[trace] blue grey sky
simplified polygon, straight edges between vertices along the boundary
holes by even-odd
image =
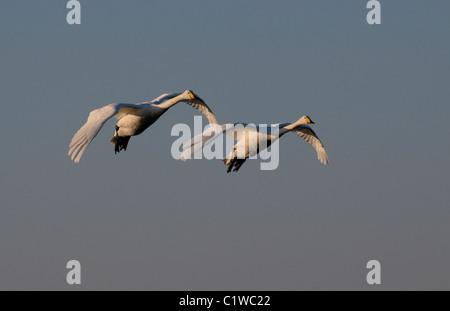
[[[0,101],[3,108],[0,118],[1,141],[0,218],[0,289],[169,290],[297,290],[450,289],[450,195],[449,136],[450,96],[450,5],[449,1],[382,0],[382,25],[369,26],[366,21],[366,1],[254,1],[171,1],[126,1],[110,0],[82,1],[82,25],[69,26],[66,22],[66,0],[32,1],[15,0],[0,3]],[[166,92],[178,92],[193,89],[207,102],[221,122],[277,123],[294,121],[307,114],[317,123],[313,127],[324,143],[332,164],[326,167],[318,163],[313,149],[292,133],[280,141],[281,163],[276,171],[259,171],[259,161],[248,161],[238,174],[226,174],[226,167],[218,161],[175,161],[170,155],[172,125],[179,123],[192,124],[197,111],[180,103],[143,134],[132,139],[127,152],[116,155],[109,141],[114,131],[114,120],[107,123],[77,166],[67,156],[69,141],[86,120],[90,111],[113,102],[138,102],[150,100]],[[74,258],[82,263],[82,285],[76,289],[66,285],[66,263]],[[366,263],[374,258],[382,264],[382,285],[374,288],[366,284]]]

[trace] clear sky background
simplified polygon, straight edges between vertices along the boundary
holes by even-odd
[[[366,22],[366,1],[347,0],[337,1],[196,1],[125,1],[111,0],[82,1],[82,25],[70,27],[66,22],[66,1],[1,1],[0,5],[0,129],[2,133],[0,159],[0,289],[73,289],[66,284],[66,263],[73,258],[82,262],[82,289],[203,290],[372,290],[366,283],[366,263],[374,258],[382,264],[382,285],[374,289],[450,289],[450,168],[449,164],[450,68],[450,3],[446,1],[382,1],[382,26],[369,26]],[[226,167],[218,161],[174,161],[170,154],[172,126],[179,122],[191,124],[197,112],[183,103],[173,108],[145,133],[131,140],[128,152],[116,155],[109,141],[114,131],[114,121],[108,122],[77,166],[67,156],[69,141],[86,120],[90,111],[113,102],[138,102],[150,100],[166,92],[178,92],[193,89],[210,105],[220,122],[242,122],[265,123],[292,122],[307,113],[316,123],[314,129],[324,142],[332,164],[326,167],[320,164],[313,149],[295,135],[287,135],[280,141],[281,161],[278,171],[259,171],[259,161],[248,161],[238,174],[226,174]]]

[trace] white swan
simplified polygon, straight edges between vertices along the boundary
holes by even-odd
[[[139,135],[155,122],[170,108],[180,102],[185,102],[201,112],[208,120],[212,124],[217,124],[217,120],[211,110],[202,99],[196,96],[192,91],[188,90],[182,93],[164,94],[150,102],[135,104],[114,103],[93,111],[90,114],[86,124],[77,132],[71,141],[68,154],[75,163],[79,163],[84,153],[89,145],[96,136],[108,119],[114,117],[119,120],[115,128],[115,134],[111,141],[115,146],[116,154],[122,150],[126,150],[131,136]]]
[[[315,133],[308,125],[314,123],[308,116],[304,116],[296,122],[290,123],[280,124],[265,128],[256,127],[243,123],[228,124],[211,126],[203,133],[195,137],[190,141],[184,145],[184,150],[180,160],[184,161],[192,155],[214,139],[222,134],[226,134],[232,136],[237,142],[234,146],[231,152],[223,161],[228,168],[227,173],[233,171],[237,172],[247,159],[252,157],[268,147],[275,141],[285,134],[292,131],[295,132],[315,149],[317,153],[318,159],[322,164],[327,165],[329,160],[323,144]],[[260,146],[260,142],[266,142],[265,146]]]

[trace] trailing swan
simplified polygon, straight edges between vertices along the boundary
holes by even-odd
[[[323,144],[315,133],[308,125],[314,123],[308,116],[304,116],[296,122],[280,124],[263,128],[258,126],[251,126],[245,123],[241,123],[218,125],[213,125],[201,134],[195,137],[190,141],[184,144],[184,150],[180,159],[184,161],[206,145],[213,141],[213,139],[223,134],[233,137],[236,143],[229,154],[223,161],[228,168],[227,173],[233,171],[237,172],[246,161],[247,159],[256,155],[261,151],[267,148],[275,141],[285,134],[291,132],[295,132],[315,149],[317,153],[318,159],[322,164],[327,165],[329,160]]]
[[[202,113],[208,120],[210,124],[218,124],[217,120],[211,110],[202,99],[196,96],[192,91],[188,90],[182,93],[164,94],[150,102],[135,104],[114,103],[93,111],[90,114],[86,124],[77,132],[70,143],[68,156],[76,163],[79,163],[84,153],[103,126],[110,118],[114,117],[119,120],[115,128],[115,134],[111,141],[115,146],[116,154],[122,150],[126,150],[131,137],[141,134],[143,132],[160,118],[170,108],[180,102],[185,102]]]

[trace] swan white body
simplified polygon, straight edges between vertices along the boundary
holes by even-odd
[[[309,117],[305,116],[294,123],[279,124],[271,127],[263,128],[242,123],[218,125],[210,127],[207,131],[199,135],[184,145],[184,150],[181,159],[184,161],[193,154],[201,149],[215,138],[222,134],[231,135],[237,141],[232,150],[223,161],[228,168],[228,172],[234,171],[237,172],[247,159],[252,157],[268,147],[286,133],[295,132],[316,150],[319,161],[325,165],[329,164],[329,160],[323,144],[315,133],[308,125],[313,123]]]
[[[110,118],[114,117],[119,120],[116,126],[115,134],[111,141],[115,146],[116,153],[127,149],[128,142],[132,136],[139,135],[154,123],[169,109],[180,102],[185,102],[201,112],[208,120],[212,124],[217,124],[217,120],[211,110],[202,99],[198,97],[191,91],[188,90],[182,93],[164,94],[150,102],[135,104],[114,103],[93,111],[90,114],[86,124],[77,132],[71,141],[68,154],[75,163],[79,163],[84,153],[103,126]]]

